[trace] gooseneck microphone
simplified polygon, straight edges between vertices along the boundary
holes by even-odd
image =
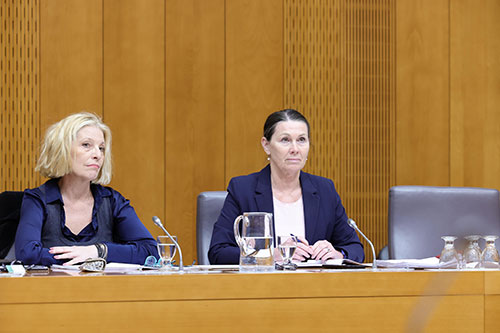
[[[375,250],[373,245],[372,243],[363,233],[357,226],[355,221],[353,219],[349,218],[348,217],[348,222],[347,220],[348,225],[360,233],[364,238],[370,245],[372,250],[373,256],[373,262],[372,267],[373,269],[377,269],[376,258]]]
[[[180,247],[176,240],[172,237],[163,225],[161,221],[157,216],[153,216],[152,219],[155,225],[156,225],[162,229],[165,233],[172,241],[175,245],[179,253],[180,262],[179,263],[179,271],[183,271],[184,267],[183,266],[183,261],[182,252]]]

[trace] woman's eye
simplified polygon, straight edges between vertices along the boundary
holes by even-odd
[[[285,137],[281,139],[281,142],[285,143],[289,142],[289,139]]]
[[[103,152],[105,151],[105,147],[99,147],[99,149],[102,153]]]
[[[90,146],[90,144],[88,143],[82,143],[82,147],[87,148],[91,147]]]
[[[302,137],[298,139],[298,142],[303,143],[307,142],[307,139],[304,137]]]

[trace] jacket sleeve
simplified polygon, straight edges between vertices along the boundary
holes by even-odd
[[[345,209],[338,194],[335,189],[333,182],[331,182],[331,185],[335,194],[334,209],[334,215],[335,217],[333,233],[329,240],[338,251],[344,252],[346,258],[360,262],[364,262],[364,249],[355,230],[348,225],[347,220],[348,218],[346,214]]]
[[[16,258],[26,264],[39,264],[44,265],[61,264],[65,261],[55,259],[53,255],[49,253],[49,249],[42,246],[41,236],[43,224],[45,220],[45,210],[41,199],[27,190],[24,194],[21,209],[20,219],[15,238],[15,244]]]
[[[235,239],[233,228],[235,218],[242,214],[240,205],[235,195],[237,193],[235,181],[231,180],[228,187],[228,194],[226,198],[220,215],[214,226],[208,256],[209,260],[211,264],[239,264],[240,251]]]
[[[108,248],[108,262],[118,262],[138,264],[144,264],[146,257],[150,256],[159,257],[155,240],[151,234],[138,217],[133,207],[130,205],[129,200],[125,199],[121,194],[113,189],[113,209],[114,229],[113,234],[115,241],[105,243]]]

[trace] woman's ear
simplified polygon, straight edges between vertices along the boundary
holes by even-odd
[[[264,137],[262,137],[261,140],[261,144],[266,154],[266,155],[270,155],[269,145],[269,141]]]

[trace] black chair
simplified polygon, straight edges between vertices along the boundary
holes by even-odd
[[[15,255],[14,244],[17,227],[19,223],[21,204],[22,204],[23,192],[17,191],[7,191],[0,193],[0,259],[15,260]]]
[[[226,191],[207,191],[199,194],[197,200],[196,234],[197,236],[197,256],[199,265],[209,265],[208,252],[214,225],[218,218],[222,209],[227,193]]]
[[[448,235],[457,236],[461,241],[465,235],[500,235],[500,210],[499,191],[494,189],[457,187],[405,186],[395,186],[389,190],[388,235],[388,249],[390,259],[408,259],[412,258],[419,259],[439,255],[444,245],[441,236]]]

